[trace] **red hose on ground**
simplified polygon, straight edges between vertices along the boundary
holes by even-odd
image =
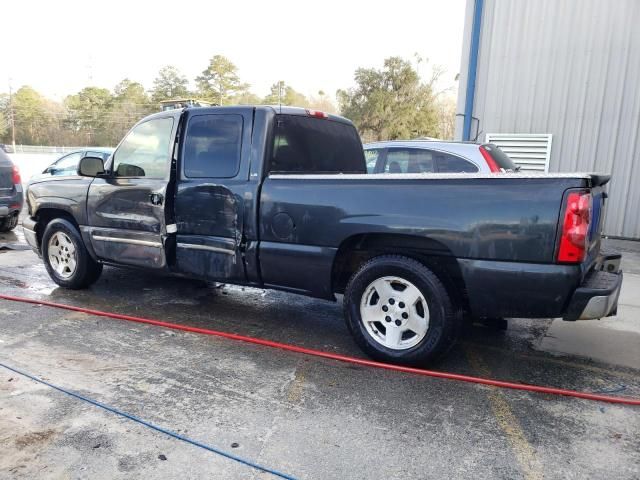
[[[219,331],[187,326],[156,320],[102,311],[39,300],[0,294],[0,299],[46,306],[80,312],[91,315],[146,324],[177,330],[220,337],[318,357],[365,366],[425,376],[466,382],[486,385],[503,388],[565,396],[610,403],[640,406],[640,399],[610,396],[557,388],[515,383],[458,374],[395,365],[338,354],[257,338]]]

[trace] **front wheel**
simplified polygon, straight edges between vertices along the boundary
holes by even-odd
[[[72,223],[64,219],[54,219],[47,225],[42,238],[42,254],[47,271],[54,282],[63,287],[71,289],[80,289],[85,288],[94,283],[99,277],[102,271],[102,265],[91,258],[77,229]]]
[[[372,259],[363,265],[352,277],[347,286],[344,299],[345,316],[350,330],[359,346],[370,356],[378,360],[411,365],[423,365],[443,355],[454,344],[460,325],[461,317],[455,308],[445,287],[436,275],[419,261],[396,255],[384,255]]]

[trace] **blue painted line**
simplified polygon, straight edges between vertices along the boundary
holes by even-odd
[[[82,401],[89,403],[95,406],[130,420],[174,438],[211,452],[260,471],[288,480],[297,480],[295,477],[260,465],[251,461],[220,449],[194,440],[162,427],[153,424],[134,415],[122,411],[59,386],[50,383],[35,376],[0,362],[0,366],[6,369]]]
[[[475,0],[471,37],[469,61],[465,99],[465,104],[462,140],[467,141],[471,140],[471,127],[475,94],[475,89],[480,39],[483,5],[483,0]]]

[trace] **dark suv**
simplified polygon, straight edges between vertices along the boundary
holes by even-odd
[[[20,175],[18,169],[4,151],[0,149],[0,232],[6,232],[13,229],[17,226],[19,214],[23,205],[23,193]]]

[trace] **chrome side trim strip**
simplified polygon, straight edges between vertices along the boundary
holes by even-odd
[[[94,235],[91,237],[95,240],[109,242],[125,243],[129,244],[145,246],[158,248],[162,248],[162,243],[150,241],[134,239],[115,237],[108,237],[102,236]]]
[[[219,247],[205,245],[186,243],[177,243],[177,247],[198,250],[202,250],[209,251],[231,255],[235,255],[235,251]]]

